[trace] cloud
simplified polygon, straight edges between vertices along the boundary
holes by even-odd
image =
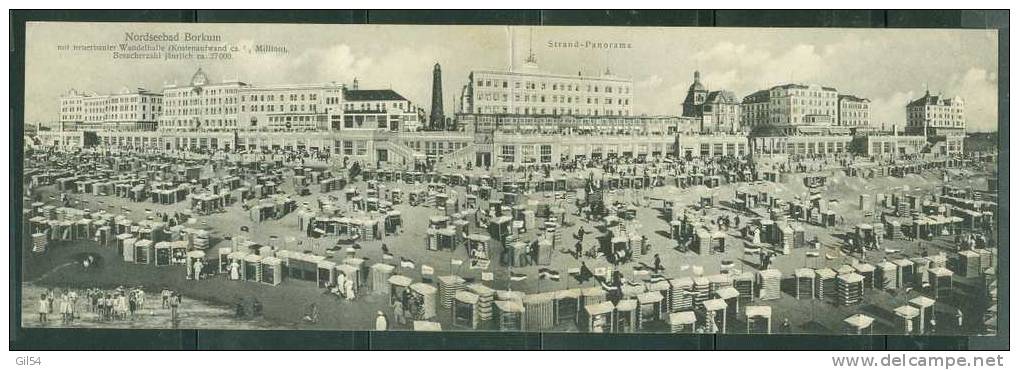
[[[821,75],[825,65],[824,58],[818,51],[816,46],[808,44],[798,44],[775,53],[766,50],[762,47],[726,42],[721,42],[707,50],[695,53],[692,58],[702,70],[704,81],[709,89],[726,89],[733,90],[740,94],[747,94],[754,91],[776,85],[793,81],[811,82]]]
[[[998,94],[997,75],[982,68],[970,68],[963,74],[955,78],[949,83],[946,95],[951,96],[958,96],[962,98],[965,104],[965,112],[968,129],[972,131],[994,131],[997,127],[997,108]]]
[[[657,74],[649,76],[648,78],[637,83],[637,87],[644,88],[656,88],[663,83],[663,78]]]
[[[738,71],[734,69],[730,69],[730,70],[718,72],[709,72],[702,75],[702,81],[705,85],[723,87],[736,85],[740,79],[740,76]]]
[[[899,130],[904,129],[906,122],[906,117],[905,106],[911,101],[923,94],[911,90],[909,91],[898,91],[886,96],[871,98],[871,126],[880,128],[884,124],[886,129],[891,130],[893,125]]]

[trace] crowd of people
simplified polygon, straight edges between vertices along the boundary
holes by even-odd
[[[61,324],[68,325],[82,318],[82,313],[87,311],[94,320],[98,322],[132,320],[145,308],[146,294],[142,287],[126,288],[121,286],[114,289],[88,288],[80,291],[75,289],[64,289],[58,290],[48,289],[40,295],[38,305],[39,323],[48,323],[55,314],[60,314]],[[165,296],[163,302],[164,308],[169,307],[169,302]]]

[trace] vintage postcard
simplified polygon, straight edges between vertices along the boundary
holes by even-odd
[[[115,23],[31,22],[27,26],[24,122],[25,143],[22,224],[22,326],[56,328],[598,332],[605,333],[988,335],[997,331],[998,223],[998,40],[996,30],[824,29]]]

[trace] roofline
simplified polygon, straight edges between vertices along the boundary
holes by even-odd
[[[633,78],[613,77],[599,77],[584,75],[554,74],[556,73],[536,73],[512,71],[479,70],[474,70],[470,72],[471,76],[475,73],[485,73],[505,75],[530,76],[535,77],[549,77],[564,78],[584,80],[595,80],[633,83]]]

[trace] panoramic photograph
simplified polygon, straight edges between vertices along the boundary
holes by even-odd
[[[960,336],[994,335],[998,329],[998,35],[996,30],[360,25],[203,23],[27,22],[26,36],[23,124],[24,176],[11,184],[23,188],[20,233],[20,323],[25,328],[443,331],[732,334],[917,335]]]

